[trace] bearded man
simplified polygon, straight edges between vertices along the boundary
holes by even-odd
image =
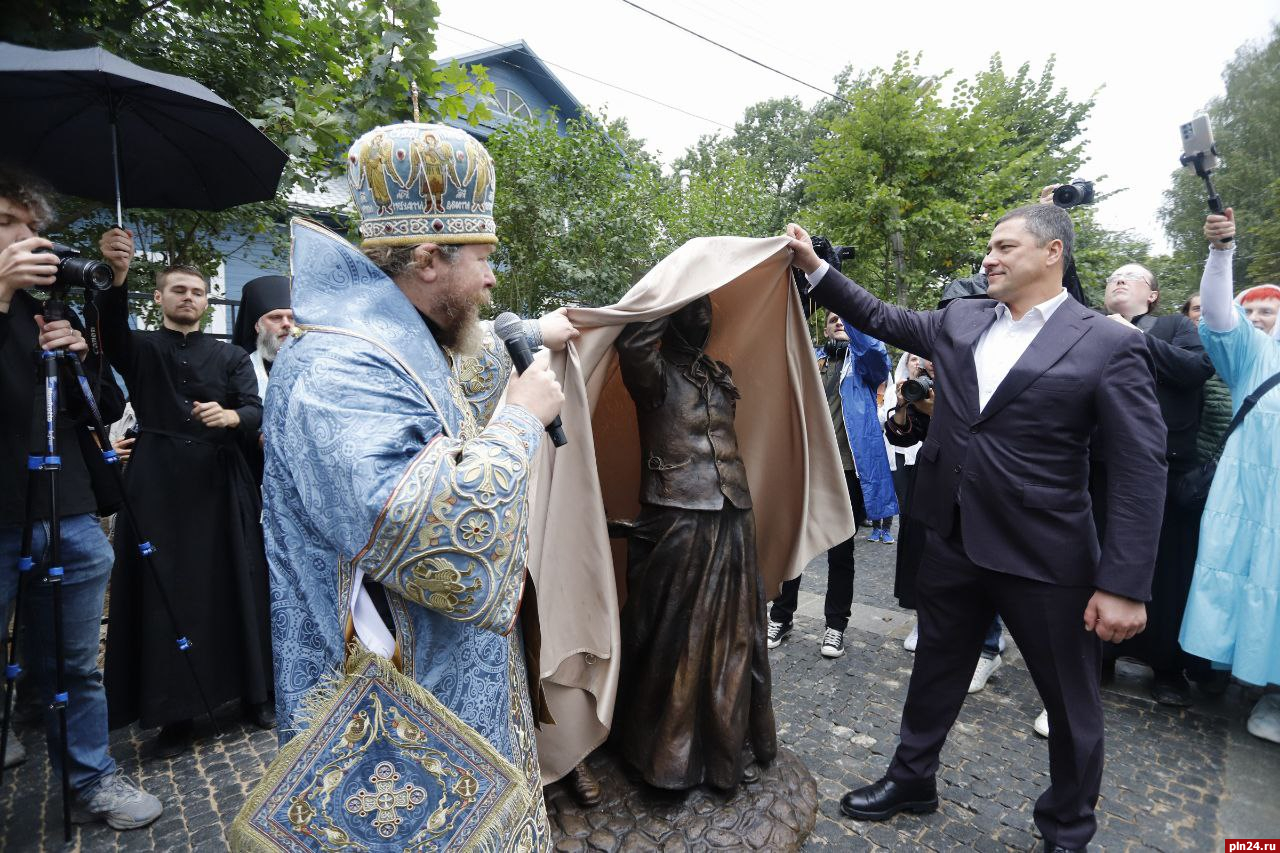
[[[496,282],[488,260],[497,236],[492,216],[493,165],[487,154],[463,184],[447,175],[442,213],[425,214],[421,189],[408,180],[409,153],[430,133],[439,145],[464,150],[466,133],[444,126],[403,123],[374,130],[354,142],[349,159],[351,184],[362,217],[360,250],[312,222],[293,222],[293,307],[300,331],[276,359],[266,414],[265,527],[270,564],[277,707],[282,743],[314,721],[307,718],[326,677],[341,669],[347,652],[346,625],[370,649],[388,658],[461,722],[455,736],[520,780],[516,796],[451,830],[439,845],[550,850],[519,615],[526,574],[527,492],[544,427],[558,415],[564,397],[553,375],[539,362],[515,376],[502,344],[477,315]],[[526,325],[531,342],[560,350],[576,332],[561,312]],[[383,839],[391,846],[411,843],[430,809],[405,814]],[[383,183],[405,187],[388,210],[373,194]],[[454,800],[465,790],[444,790],[437,814],[455,814]],[[389,154],[372,165],[366,151],[372,145],[388,146]]]
[[[285,276],[262,276],[246,283],[242,289],[240,309],[237,315],[232,337],[233,342],[249,353],[249,359],[257,382],[258,396],[264,401],[271,370],[281,347],[286,343],[294,328],[293,315],[289,299],[290,280]],[[264,462],[263,451],[264,438],[260,431],[242,443],[242,449],[256,483],[261,487]]]
[[[242,289],[240,306],[233,333],[233,342],[248,352],[258,385],[259,396],[264,399],[269,375],[280,349],[288,339],[294,326],[289,294],[290,284],[288,276],[260,276],[246,283]]]

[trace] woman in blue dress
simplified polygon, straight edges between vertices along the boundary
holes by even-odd
[[[1239,681],[1262,686],[1280,683],[1280,440],[1280,390],[1279,386],[1263,396],[1230,437],[1220,459],[1202,519],[1200,546],[1180,639],[1183,650],[1228,668]],[[1230,209],[1223,215],[1209,215],[1204,230],[1212,245],[1201,283],[1202,318],[1199,330],[1206,350],[1231,392],[1233,411],[1268,378],[1280,371],[1280,348],[1257,310],[1249,312],[1232,300],[1232,267],[1235,225]],[[1250,716],[1249,731],[1258,737],[1280,742],[1280,693],[1264,695]]]

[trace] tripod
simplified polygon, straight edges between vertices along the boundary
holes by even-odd
[[[69,700],[66,684],[62,585],[65,573],[61,558],[61,525],[58,487],[62,465],[57,434],[61,381],[68,372],[74,381],[68,384],[72,393],[78,393],[90,417],[90,425],[106,463],[113,473],[125,506],[123,511],[156,587],[202,704],[217,733],[218,727],[190,657],[191,642],[182,634],[160,574],[154,563],[155,548],[142,535],[126,494],[119,458],[113,449],[90,384],[77,355],[66,350],[41,351],[36,380],[44,386],[45,446],[42,454],[29,455],[26,505],[19,560],[14,625],[8,640],[3,711],[0,717],[0,783],[4,777],[3,760],[7,750],[14,686],[23,669],[18,663],[18,642],[24,589],[30,582],[36,566],[33,544],[37,498],[35,485],[39,477],[47,484],[49,503],[47,560],[40,580],[51,592],[54,641],[54,690],[50,707],[57,715],[60,740],[62,811],[65,841],[71,841],[71,794],[69,774],[66,713]],[[43,313],[46,323],[64,319],[65,306],[56,292],[45,302]],[[93,300],[86,294],[86,306]]]

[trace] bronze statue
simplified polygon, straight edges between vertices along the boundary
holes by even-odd
[[[777,753],[775,720],[771,705],[764,588],[758,571],[752,502],[733,424],[739,392],[726,365],[705,355],[713,318],[710,297],[702,297],[666,318],[626,326],[616,341],[623,381],[636,405],[642,453],[641,512],[634,521],[625,525],[628,542],[627,597],[623,608],[621,676],[612,737],[625,759],[654,787],[682,790],[703,783],[725,790],[755,779]]]

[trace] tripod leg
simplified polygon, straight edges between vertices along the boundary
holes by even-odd
[[[43,464],[44,456],[29,456],[28,461],[28,472],[26,490],[26,503],[20,553],[17,566],[18,580],[13,605],[14,614],[11,632],[6,638],[7,648],[6,658],[4,703],[0,728],[0,784],[4,776],[4,760],[6,756],[12,720],[13,693],[22,669],[18,662],[18,641],[22,610],[23,594],[34,565],[33,544],[34,519],[36,498],[33,486],[34,472]],[[5,613],[6,628],[9,623]]]
[[[191,642],[180,630],[178,620],[154,560],[156,549],[142,534],[126,490],[119,458],[112,447],[109,438],[109,433],[103,421],[87,377],[78,358],[69,357],[65,360],[70,364],[78,388],[91,417],[90,424],[102,450],[104,461],[112,468],[123,503],[122,515],[128,519],[129,527],[148,571],[155,585],[175,638],[175,642],[186,663],[201,703],[216,735],[222,734],[190,656]]]
[[[55,678],[54,693],[51,708],[57,713],[60,741],[62,804],[64,832],[64,840],[69,843],[71,839],[71,794],[66,712],[68,700],[65,682],[65,655],[62,613],[62,584],[60,508],[58,490],[61,466],[57,442],[57,420],[59,408],[59,360],[67,354],[62,351],[45,351],[41,354],[44,367],[45,397],[46,454],[39,471],[46,475],[49,494],[49,564],[45,570],[44,581],[52,590],[55,656]]]

